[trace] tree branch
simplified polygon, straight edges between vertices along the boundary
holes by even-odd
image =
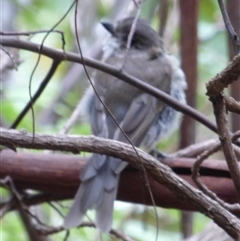
[[[14,130],[10,130],[0,129],[1,135],[0,144],[11,142],[11,144],[16,146],[34,149],[44,148],[49,149],[71,151],[89,151],[102,154],[110,155],[124,160],[130,163],[133,167],[142,170],[142,164],[151,177],[157,182],[165,186],[178,197],[182,199],[182,201],[189,203],[198,210],[211,218],[231,236],[235,239],[239,239],[240,222],[236,217],[225,209],[215,201],[214,201],[192,186],[178,176],[168,167],[157,161],[151,156],[141,150],[136,148],[141,161],[140,163],[132,146],[116,141],[99,138],[91,136],[87,137],[68,136],[64,135],[60,136],[53,135],[35,134],[34,144],[32,141],[32,134],[25,132],[21,132]],[[76,169],[76,166],[70,167]],[[60,183],[64,186],[66,183]],[[54,181],[52,179],[51,185]]]
[[[60,62],[55,60],[53,60],[51,67],[49,71],[44,79],[41,83],[38,89],[35,93],[34,95],[29,101],[20,114],[11,126],[10,128],[15,129],[24,117],[29,110],[30,109],[41,94],[47,85],[54,74]]]
[[[42,54],[58,61],[66,61],[66,60],[82,64],[84,63],[85,65],[101,71],[105,72],[122,80],[150,94],[163,101],[177,110],[182,112],[192,117],[197,120],[210,129],[215,132],[217,132],[216,125],[213,123],[202,114],[194,109],[187,105],[184,105],[177,101],[169,95],[150,85],[120,70],[115,67],[86,57],[82,58],[77,54],[62,51],[54,49],[49,47],[43,46],[41,49],[41,54]],[[11,37],[5,37],[5,36],[0,39],[0,45],[7,46],[26,50],[40,54],[39,53],[40,45],[33,43],[29,41],[22,40]]]
[[[229,85],[235,81],[236,81],[239,79],[240,73],[240,53],[233,58],[233,59],[222,72],[219,73],[214,77],[206,84],[207,92],[206,94],[209,96],[213,96],[217,95],[222,91]]]

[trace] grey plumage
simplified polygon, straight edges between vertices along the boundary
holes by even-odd
[[[173,109],[154,97],[110,75],[99,71],[96,74],[94,84],[102,100],[107,106],[118,122],[123,130],[134,145],[143,147],[148,151],[155,146],[159,139],[173,131],[180,118],[180,114]],[[113,206],[116,197],[120,173],[128,164],[120,159],[98,154],[93,154],[86,166],[80,175],[81,184],[75,196],[73,205],[70,210],[65,219],[64,226],[67,229],[80,225],[87,210],[94,208],[96,211],[96,226],[103,232],[109,232],[112,226]],[[163,46],[162,40],[152,28],[145,21],[140,19],[137,23],[131,46],[123,70],[127,73],[136,77],[171,95],[183,103],[185,103],[185,97],[184,90],[186,86],[184,75],[179,67],[176,59],[168,54]],[[128,142],[112,118],[105,109],[94,93],[90,86],[82,100],[86,108],[90,121],[93,134],[100,137],[118,140],[124,142]],[[104,47],[104,57],[105,62],[119,68],[121,67],[125,58],[127,38],[134,18],[128,18],[121,21],[114,27],[109,24],[104,25],[111,32],[112,36],[106,43]]]

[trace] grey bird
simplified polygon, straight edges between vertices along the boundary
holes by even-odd
[[[122,67],[124,62],[123,71],[167,93],[181,102],[185,103],[185,92],[186,85],[185,78],[176,58],[168,54],[163,44],[162,40],[144,19],[138,19],[129,50],[127,52],[127,41],[134,18],[130,17],[119,21],[114,25],[107,23],[101,23],[109,31],[110,35],[103,47],[103,61],[118,68]],[[112,113],[123,130],[134,145],[148,151],[155,147],[159,140],[173,132],[178,126],[181,118],[181,114],[163,102],[131,85],[123,81],[104,72],[98,71],[95,76],[94,85],[100,97]],[[73,204],[68,213],[63,224],[66,230],[81,224],[88,209],[95,209],[96,213],[96,227],[102,232],[109,232],[112,226],[113,208],[118,188],[118,184],[121,171],[127,166],[127,163],[119,159],[105,155],[93,154],[80,175],[81,184],[75,196]],[[93,134],[100,137],[112,139],[127,143],[128,142],[112,118],[101,103],[93,91],[92,87],[89,87],[86,92],[82,100],[82,106],[84,106],[89,118]]]

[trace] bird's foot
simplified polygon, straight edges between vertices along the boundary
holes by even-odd
[[[156,159],[160,161],[165,158],[169,156],[168,155],[156,149],[154,149],[150,151],[149,154],[156,158]]]

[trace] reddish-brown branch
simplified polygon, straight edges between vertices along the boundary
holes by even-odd
[[[197,80],[197,52],[198,42],[197,31],[198,21],[199,1],[185,0],[180,0],[180,25],[181,33],[180,37],[181,55],[181,65],[184,72],[185,73],[188,86],[186,93],[186,98],[188,105],[194,108],[196,107]],[[185,115],[182,122],[180,133],[180,149],[184,148],[194,143],[196,138],[196,121],[189,116]],[[182,234],[184,238],[190,237],[193,233],[193,214],[189,212],[182,212],[181,220],[181,224]],[[191,66],[191,68],[188,67]]]
[[[181,39],[181,46],[182,68],[186,76],[188,87],[186,92],[187,102],[191,107],[195,108],[196,104],[197,77],[197,48],[198,44],[197,37],[197,30],[198,8],[198,1],[182,0],[180,3],[181,19],[180,17]],[[181,131],[181,148],[185,147],[195,142],[195,121],[191,118],[189,116],[185,116],[182,124]],[[191,68],[188,67],[191,66]]]
[[[42,154],[23,152],[16,153],[12,151],[5,150],[1,152],[1,164],[0,177],[2,178],[8,175],[12,178],[17,188],[26,189],[32,189],[37,190],[51,194],[53,200],[72,198],[74,195],[80,183],[79,174],[86,163],[86,159],[75,155],[53,154]],[[237,199],[236,194],[226,163],[222,161],[209,160],[204,162],[201,168],[201,178],[205,185],[225,201],[231,203],[235,203]],[[143,204],[152,205],[152,201],[149,195],[149,191],[145,184],[143,173],[129,166],[122,174],[119,187],[118,200]],[[156,205],[163,207],[197,211],[196,207],[181,199],[168,190],[165,186],[158,183],[149,175],[150,184],[155,199]],[[168,165],[185,180],[195,187],[191,178],[191,169],[195,159],[176,159],[167,159],[163,162]],[[47,200],[40,198],[39,202]],[[36,204],[36,201],[31,202]]]
[[[239,38],[240,38],[240,10],[239,12],[240,6],[240,1],[238,0],[232,0],[230,1],[226,1],[226,4],[230,19],[233,27],[235,31]],[[236,101],[240,102],[240,94],[239,96],[240,90],[240,81],[235,81],[231,86],[231,95]],[[234,113],[232,113],[231,116],[231,122],[232,126],[231,130],[234,131],[236,131],[240,129],[240,116]],[[229,53],[229,58],[232,59],[234,55],[232,42],[229,37],[228,39]],[[239,110],[240,112],[240,107]]]

